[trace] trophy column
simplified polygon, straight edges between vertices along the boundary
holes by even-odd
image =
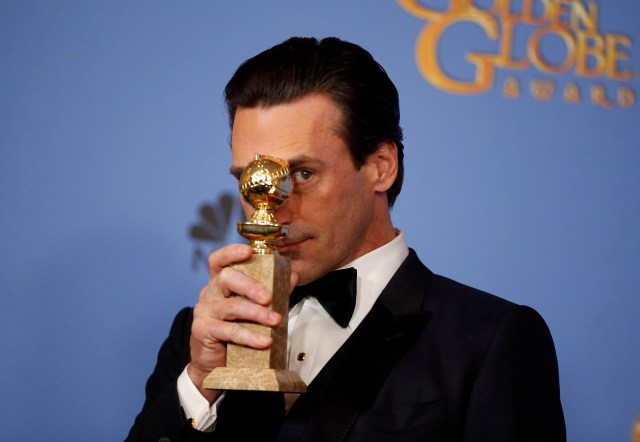
[[[256,155],[254,160],[245,169],[240,179],[240,191],[246,201],[250,203],[256,210],[248,221],[238,224],[238,232],[250,241],[253,253],[249,260],[232,266],[264,285],[273,294],[270,308],[282,315],[283,319],[279,326],[274,328],[247,322],[240,322],[243,326],[267,336],[271,336],[273,340],[272,346],[266,349],[256,349],[231,343],[227,344],[227,354],[226,367],[220,367],[213,370],[204,381],[204,387],[208,389],[270,391],[301,393],[306,391],[306,385],[296,372],[287,370],[287,337],[290,284],[290,262],[288,258],[278,255],[274,245],[276,240],[286,235],[288,227],[277,224],[273,211],[284,202],[291,190],[288,162],[276,158]]]

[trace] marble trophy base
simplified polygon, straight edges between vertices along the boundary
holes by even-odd
[[[205,388],[211,389],[234,390],[271,391],[275,392],[296,393],[301,393],[306,392],[306,385],[296,372],[288,370],[280,370],[276,369],[227,367],[221,367],[213,370],[209,376],[205,379],[204,384]]]
[[[286,369],[289,290],[290,262],[288,258],[273,254],[253,254],[250,259],[233,267],[252,277],[273,293],[271,308],[283,316],[282,324],[273,328],[252,323],[240,322],[243,326],[273,338],[273,345],[269,348],[260,350],[234,344],[228,344],[226,367],[215,368],[204,380],[204,387],[208,389],[234,390],[273,391],[296,393],[306,392],[306,385],[297,373]]]

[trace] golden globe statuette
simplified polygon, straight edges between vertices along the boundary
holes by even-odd
[[[249,260],[232,266],[261,283],[273,293],[271,308],[284,317],[279,326],[273,328],[249,322],[241,322],[243,326],[273,338],[273,345],[269,348],[260,350],[231,343],[227,344],[227,354],[226,367],[220,367],[213,370],[204,381],[204,387],[208,389],[272,391],[299,393],[306,392],[306,385],[296,372],[287,370],[287,336],[290,283],[290,259],[279,255],[274,245],[275,241],[287,234],[287,226],[279,225],[274,216],[274,210],[284,203],[292,189],[288,163],[284,160],[256,154],[253,160],[241,174],[239,186],[243,198],[256,209],[246,222],[238,223],[238,232],[250,241],[253,253]]]

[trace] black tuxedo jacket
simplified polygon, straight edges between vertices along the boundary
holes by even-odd
[[[189,343],[192,309],[184,309],[177,316],[168,338],[160,350],[157,364],[146,385],[146,401],[128,437],[132,441],[177,441],[181,440],[238,441],[431,441],[549,442],[565,440],[565,427],[560,398],[557,361],[552,338],[543,319],[531,308],[517,305],[429,272],[412,251],[358,328],[311,383],[306,394],[302,394],[285,417],[281,393],[229,392],[219,409],[218,425],[213,433],[200,433],[190,428],[179,405],[176,380],[190,359]]]

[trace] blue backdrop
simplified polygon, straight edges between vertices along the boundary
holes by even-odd
[[[639,70],[640,3],[623,0],[594,1],[393,0],[289,0],[229,2],[1,1],[0,6],[0,422],[4,440],[122,440],[142,404],[145,382],[174,314],[182,306],[193,305],[208,276],[203,263],[207,253],[220,244],[239,240],[232,227],[239,217],[234,180],[229,175],[228,129],[221,96],[223,86],[241,61],[293,35],[337,36],[359,43],[375,55],[399,88],[406,139],[407,179],[392,216],[426,264],[434,271],[540,310],[552,330],[559,357],[563,401],[570,441],[625,441],[640,410],[640,301],[636,291],[640,259],[640,142]]]

